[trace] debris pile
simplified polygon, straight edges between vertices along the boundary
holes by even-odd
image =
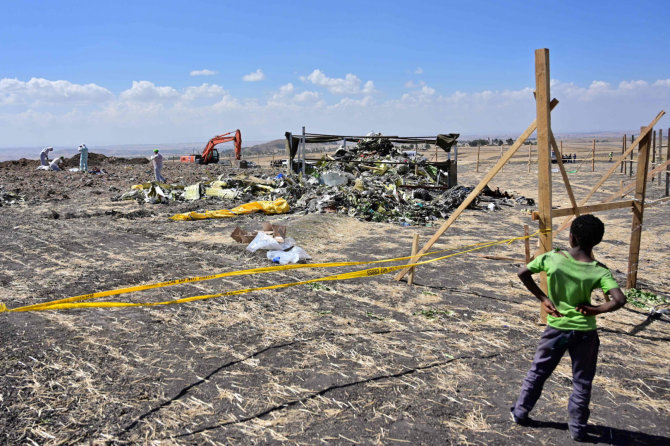
[[[354,146],[338,149],[332,157],[326,155],[318,163],[305,166],[305,173],[288,177],[283,174],[263,177],[242,174],[234,176],[220,175],[217,180],[197,183],[184,187],[153,183],[133,186],[133,190],[118,196],[115,200],[132,199],[153,203],[175,200],[223,199],[238,202],[285,199],[295,213],[340,213],[369,221],[397,223],[403,225],[429,225],[433,221],[446,218],[450,212],[461,204],[474,188],[463,186],[447,187],[447,173],[414,152],[404,152],[395,147],[389,140],[382,138],[365,138]],[[498,210],[501,206],[534,205],[533,200],[522,197],[515,198],[508,193],[486,187],[469,207],[476,208],[482,201],[489,210]]]
[[[2,185],[0,185],[0,207],[13,205],[24,201],[24,197],[17,193],[6,191]]]

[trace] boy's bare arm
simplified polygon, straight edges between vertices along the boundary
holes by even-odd
[[[611,300],[601,305],[596,306],[583,304],[577,305],[576,309],[584,315],[589,316],[615,311],[624,306],[627,300],[620,288],[614,288],[607,293],[611,298]]]
[[[549,314],[555,317],[561,317],[563,316],[555,307],[551,301],[541,289],[536,284],[532,277],[532,273],[525,264],[519,269],[518,274],[519,278],[526,287],[534,296],[540,300],[545,311]]]

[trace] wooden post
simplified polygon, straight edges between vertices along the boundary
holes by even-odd
[[[479,172],[480,154],[481,144],[478,144],[477,151],[476,171],[477,173]]]
[[[656,161],[656,131],[652,129],[652,139],[651,160],[651,166],[652,170],[655,165]],[[654,180],[654,176],[652,176],[651,181],[653,184]]]
[[[662,159],[663,137],[663,133],[662,128],[658,130],[659,137],[658,148],[658,164],[662,164]],[[658,178],[658,183],[660,187],[662,181],[662,177],[661,173],[659,173]]]
[[[592,172],[595,172],[595,155],[596,145],[596,141],[594,138],[593,142],[592,155]]]
[[[650,147],[650,135],[647,133],[640,143],[638,153],[638,164],[636,178],[635,200],[632,207],[633,212],[633,216],[629,254],[627,278],[627,288],[636,288],[640,246],[642,229],[648,167]]]
[[[629,171],[629,176],[632,177],[633,165],[633,153],[632,150],[630,154]],[[634,141],[634,135],[631,136],[631,141]]]
[[[527,265],[531,260],[530,251],[530,240],[531,239],[527,238],[524,240],[525,256],[525,261]],[[529,233],[529,227],[528,225],[524,225],[524,236],[528,237]]]
[[[529,126],[517,139],[511,147],[507,151],[502,159],[492,168],[472,191],[468,195],[465,199],[459,206],[440,227],[426,243],[416,255],[425,254],[441,236],[458,218],[467,207],[477,198],[484,188],[499,171],[503,164],[509,160],[537,128],[537,120],[535,120]],[[404,268],[393,278],[397,281],[401,280],[406,274],[408,269]],[[549,106],[551,111],[560,102],[553,98]],[[413,263],[417,259],[413,258],[406,263]]]
[[[620,157],[617,160],[612,166],[596,183],[591,189],[586,196],[580,203],[580,207],[586,204],[593,195],[600,187],[611,175],[628,154],[633,152],[634,148],[637,147],[644,137],[648,136],[656,123],[665,115],[665,111],[660,111],[656,117],[652,121],[649,126],[644,128],[640,135],[637,139],[633,141],[624,154]],[[556,232],[558,233],[566,229],[573,217],[570,217],[565,219]]]
[[[412,250],[411,255],[413,256],[417,254],[419,241],[419,234],[415,232],[412,245]],[[408,285],[413,285],[415,274],[415,267],[411,267],[409,272],[408,281]]]
[[[622,156],[624,152],[625,152],[627,140],[627,135],[625,134],[623,135],[622,152]],[[622,163],[621,167],[620,168],[620,173],[626,174],[626,168],[625,163]]]
[[[551,169],[551,146],[550,142],[551,124],[551,117],[549,101],[550,95],[550,77],[549,50],[547,48],[535,50],[536,109],[537,125],[538,159],[538,209],[539,215],[540,243],[539,254],[551,251],[552,247],[552,218],[551,214],[552,204]],[[542,272],[540,288],[547,294],[548,290],[546,274]],[[546,324],[547,315],[541,306],[540,323]]]

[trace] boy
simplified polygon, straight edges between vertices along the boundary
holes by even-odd
[[[539,398],[545,381],[551,374],[567,349],[572,360],[573,378],[573,390],[568,406],[570,421],[568,425],[572,438],[577,441],[586,441],[586,427],[590,412],[588,408],[593,380],[595,373],[599,342],[596,326],[595,315],[616,310],[625,305],[626,300],[608,268],[594,259],[592,250],[602,239],[605,230],[602,221],[592,215],[581,215],[572,222],[569,237],[570,249],[566,251],[555,250],[541,255],[519,270],[518,276],[531,293],[539,299],[547,314],[548,323],[539,343],[532,365],[523,383],[521,394],[511,410],[513,421],[524,426],[530,423],[528,415]],[[590,301],[591,291],[596,288],[600,288],[611,297],[610,301],[594,307]],[[542,271],[547,272],[548,296],[544,294],[534,281],[531,275]]]

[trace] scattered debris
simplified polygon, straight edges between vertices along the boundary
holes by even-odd
[[[9,192],[4,190],[4,186],[0,185],[0,206],[8,206],[16,204],[24,201],[24,197],[14,192]]]
[[[326,156],[316,163],[306,166],[305,173],[288,177],[283,174],[269,175],[265,178],[242,174],[231,176],[221,175],[215,180],[203,181],[175,191],[175,186],[150,183],[142,186],[142,194],[130,191],[114,199],[135,199],[153,203],[159,203],[169,200],[195,200],[222,199],[239,203],[284,199],[294,212],[305,213],[341,213],[367,221],[388,222],[404,225],[428,225],[437,220],[445,218],[464,201],[473,188],[459,185],[450,188],[446,187],[448,172],[442,169],[440,165],[430,164],[415,152],[404,152],[397,149],[389,140],[382,138],[365,139],[354,146],[338,149],[332,157]],[[484,207],[492,211],[499,210],[503,206],[534,206],[534,200],[523,197],[514,197],[508,193],[486,187],[469,208],[477,208],[483,201]],[[224,213],[219,216],[232,217],[226,211],[211,211]],[[160,187],[152,192],[147,187]]]
[[[264,222],[262,228],[262,232],[274,238],[277,242],[281,243],[284,241],[286,234],[286,226],[280,225],[275,225],[269,222]],[[247,231],[237,226],[231,234],[231,238],[232,238],[239,243],[250,243],[256,236],[259,231]]]

